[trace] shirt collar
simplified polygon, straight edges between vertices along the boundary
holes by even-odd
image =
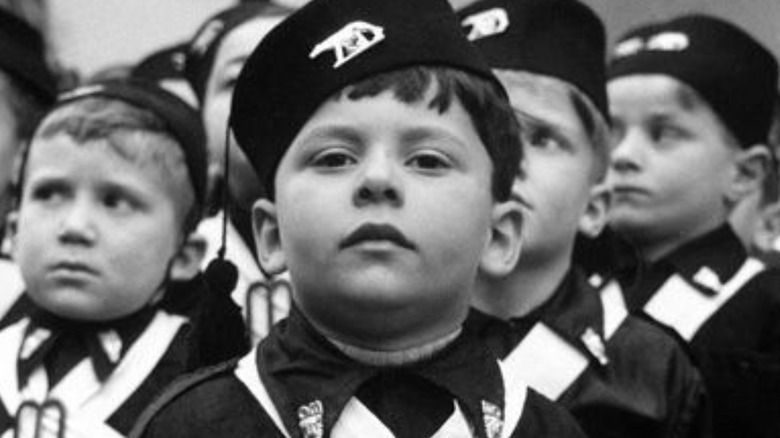
[[[257,351],[257,364],[261,378],[279,411],[286,428],[293,433],[299,432],[299,415],[314,406],[323,406],[322,419],[326,437],[330,432],[346,404],[364,382],[386,369],[362,364],[347,357],[315,330],[294,306],[287,319],[276,325],[273,331],[261,343]],[[503,381],[498,363],[494,356],[472,335],[464,332],[448,346],[429,360],[399,368],[417,375],[447,390],[457,399],[465,413],[480,432],[478,436],[486,436],[482,427],[485,402],[490,406],[495,406],[503,412],[504,402]]]
[[[586,275],[581,269],[571,268],[554,293],[545,303],[528,315],[503,321],[474,309],[469,316],[468,324],[469,330],[478,332],[483,339],[487,337],[487,344],[495,347],[501,357],[506,357],[525,337],[536,323],[543,323],[583,354],[596,366],[607,363],[603,334],[603,309],[599,296],[599,292],[586,281]]]
[[[156,309],[148,307],[129,316],[106,322],[85,322],[65,319],[32,305],[29,319],[17,357],[17,369],[20,388],[24,386],[32,373],[38,367],[44,365],[47,356],[64,337],[77,337],[83,341],[97,376],[102,381],[106,379],[121,360],[129,348],[141,335],[154,315]]]
[[[723,226],[692,240],[671,253],[658,262],[667,264],[690,282],[713,294],[718,292],[720,285],[728,281],[739,269],[747,257],[747,253],[739,239],[728,224],[724,224]]]

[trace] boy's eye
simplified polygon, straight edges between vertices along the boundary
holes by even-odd
[[[412,167],[423,170],[437,170],[446,169],[452,167],[451,162],[445,157],[440,154],[431,152],[427,152],[425,153],[418,153],[411,157],[407,162]]]
[[[535,148],[548,150],[561,149],[563,145],[563,143],[554,132],[547,128],[541,127],[527,129],[525,136],[526,143],[530,146]]]
[[[223,91],[232,92],[233,88],[234,89],[237,82],[238,76],[236,75],[232,75],[234,76],[227,77],[220,81],[219,86],[218,88]]]
[[[666,124],[658,124],[650,127],[649,134],[652,140],[658,143],[672,141],[677,141],[683,139],[687,136],[686,132],[682,129],[678,127]]]
[[[111,210],[119,212],[130,212],[136,208],[136,203],[128,196],[126,194],[114,191],[110,191],[104,194],[102,202],[105,207]]]
[[[353,155],[345,150],[339,149],[331,149],[317,154],[312,158],[310,162],[312,166],[322,168],[339,168],[348,166],[356,163],[357,161]]]
[[[66,187],[58,184],[51,183],[49,184],[44,184],[33,186],[30,193],[31,198],[38,201],[49,202],[54,202],[63,199],[67,193]]]

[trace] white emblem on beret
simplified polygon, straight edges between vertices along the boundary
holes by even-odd
[[[463,27],[471,27],[467,36],[468,40],[473,41],[505,32],[509,25],[509,19],[506,10],[502,8],[493,8],[466,17],[461,23]]]
[[[333,51],[336,59],[333,68],[338,68],[355,57],[382,41],[385,37],[383,28],[363,21],[355,21],[348,24],[315,46],[309,55],[310,60],[327,51]]]
[[[663,32],[646,38],[636,37],[625,40],[616,45],[614,52],[616,57],[619,58],[634,55],[642,51],[656,51],[673,52],[682,51],[688,48],[690,44],[689,38],[686,34],[678,32]]]

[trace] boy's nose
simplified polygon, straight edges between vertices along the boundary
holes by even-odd
[[[641,144],[642,140],[640,135],[633,132],[628,132],[614,147],[610,156],[612,169],[617,172],[628,172],[638,170],[641,166]]]
[[[397,179],[396,172],[390,160],[384,157],[374,157],[366,160],[364,171],[353,195],[353,201],[356,206],[362,206],[367,204],[380,203],[386,203],[397,206],[403,204],[403,197],[400,185]]]
[[[63,243],[80,244],[89,244],[95,240],[96,233],[93,214],[84,202],[77,202],[72,203],[63,214],[59,231],[59,238]]]

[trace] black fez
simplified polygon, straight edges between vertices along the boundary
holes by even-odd
[[[463,34],[454,12],[445,0],[313,0],[288,18],[265,37],[249,58],[240,75],[233,96],[230,124],[239,145],[246,154],[272,199],[274,195],[274,178],[279,162],[301,128],[321,104],[335,93],[350,85],[377,74],[419,65],[446,66],[476,74],[494,82],[499,90],[503,90],[485,62]]]
[[[207,20],[197,31],[192,39],[186,52],[186,61],[184,67],[184,74],[202,104],[208,80],[211,75],[214,61],[219,48],[224,38],[235,28],[251,20],[261,16],[285,16],[292,10],[263,1],[247,1],[221,11]]]
[[[37,95],[43,100],[49,102],[53,101],[57,92],[56,80],[46,61],[44,41],[39,31],[21,19],[5,9],[0,8],[0,68],[25,84]]]
[[[606,92],[605,57],[606,40],[604,27],[600,19],[589,7],[576,0],[482,0],[457,12],[469,39],[476,44],[491,66],[497,69],[520,70],[556,78],[573,85],[588,97],[599,111],[609,120]]]
[[[702,15],[687,15],[666,22],[650,24],[633,30],[621,38],[615,47],[608,71],[609,79],[632,75],[651,74],[668,75],[690,86],[707,102],[743,147],[766,142],[773,113],[774,98],[778,79],[778,65],[773,55],[757,41],[737,26],[718,18]]]
[[[204,133],[199,116],[193,108],[178,97],[152,82],[138,79],[125,78],[108,80],[85,85],[60,95],[49,114],[53,113],[56,109],[75,101],[92,97],[100,97],[120,100],[137,107],[150,111],[162,119],[182,149],[199,211],[204,204],[206,194],[207,174],[207,159]],[[45,124],[46,117],[40,122]]]

